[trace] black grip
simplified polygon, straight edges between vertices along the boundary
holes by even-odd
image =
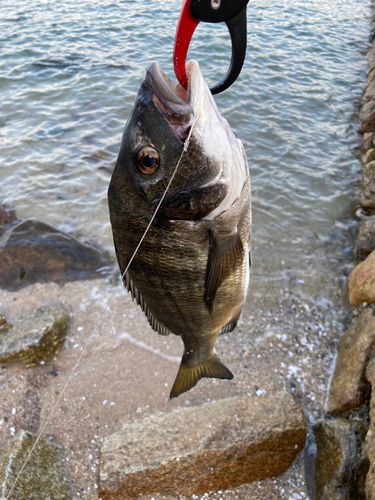
[[[218,94],[230,87],[238,77],[242,69],[246,54],[247,40],[246,6],[238,15],[226,22],[231,37],[232,47],[232,55],[229,69],[224,78],[216,85],[210,89],[212,94]]]
[[[194,18],[202,22],[216,23],[229,21],[237,16],[242,11],[245,9],[249,0],[190,0],[190,10]]]

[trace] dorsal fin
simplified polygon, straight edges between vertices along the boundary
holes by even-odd
[[[225,278],[227,278],[242,262],[244,254],[244,250],[240,236],[236,228],[235,232],[229,236],[217,236],[213,231],[209,230],[209,236],[210,244],[206,272],[204,296],[205,307],[212,313],[214,300],[218,289]]]

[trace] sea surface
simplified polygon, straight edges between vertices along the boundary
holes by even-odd
[[[219,108],[245,146],[251,174],[253,202],[253,282],[275,282],[276,286],[298,287],[306,296],[325,301],[345,282],[344,278],[351,266],[355,226],[356,193],[361,167],[358,158],[358,109],[365,80],[370,27],[370,3],[362,0],[251,0],[248,6],[248,48],[246,61],[239,79],[230,89],[216,97]],[[91,237],[113,253],[113,248],[106,196],[111,170],[115,163],[124,126],[149,63],[157,59],[168,76],[173,76],[172,56],[174,36],[181,0],[125,0],[63,0],[2,0],[0,22],[0,203],[16,210],[19,219],[35,217],[62,230]],[[199,24],[187,56],[198,60],[209,84],[214,84],[225,74],[230,60],[230,39],[225,25]]]

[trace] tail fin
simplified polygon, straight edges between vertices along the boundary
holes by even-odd
[[[233,375],[229,369],[220,361],[216,354],[209,360],[201,365],[191,367],[185,365],[182,359],[179,370],[170,394],[170,399],[172,399],[187,391],[196,385],[199,380],[204,377],[209,378],[229,379],[229,380],[233,379]]]

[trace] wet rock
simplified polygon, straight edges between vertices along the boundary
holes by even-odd
[[[375,161],[371,161],[371,162],[365,164],[363,169],[362,176],[362,186],[365,187],[368,185],[375,174]]]
[[[19,223],[6,231],[0,240],[0,287],[11,290],[15,290],[36,282],[44,282],[53,281],[60,284],[70,281],[86,279],[97,277],[99,270],[109,265],[109,261],[106,255],[92,245],[82,243],[72,236],[63,233],[46,224],[36,220],[27,220]]]
[[[16,220],[15,214],[8,211],[1,205],[0,206],[0,226],[2,226],[10,223]]]
[[[364,260],[371,252],[375,250],[375,216],[367,217],[362,220],[359,228],[359,232],[356,239],[355,246],[355,255],[356,259],[360,260]]]
[[[63,306],[59,304],[54,304],[36,309],[21,317],[12,325],[6,323],[0,331],[0,364],[21,363],[34,363],[43,360],[47,360],[52,356],[60,349],[64,342],[68,325],[68,316]]]
[[[365,260],[356,266],[349,276],[348,282],[349,298],[350,303],[354,306],[360,305],[364,302],[371,303],[375,303],[375,251],[373,251]]]
[[[6,447],[0,450],[0,486],[2,498],[12,500],[72,500],[72,495],[70,485],[63,468],[59,449],[53,442],[45,437],[41,437],[36,445],[19,478],[11,494],[11,491],[16,478],[27,458],[36,440],[36,435],[27,431],[23,431],[7,443]]]
[[[368,80],[368,82],[364,90],[363,102],[365,103],[375,99],[375,82],[372,77],[372,74],[371,76],[371,80]]]
[[[363,155],[362,160],[364,164],[370,163],[370,162],[375,160],[375,149],[374,147],[370,147],[372,148],[370,149]],[[373,134],[371,134],[370,135],[373,139]]]
[[[366,500],[365,491],[365,479],[368,471],[369,463],[363,452],[362,446],[367,432],[367,427],[364,423],[357,420],[340,419],[321,421],[313,427],[316,439],[317,453],[315,464],[316,500]]]
[[[146,494],[161,492],[188,496],[237,486],[244,483],[279,475],[291,465],[297,454],[305,445],[306,427],[302,411],[288,393],[282,392],[271,396],[230,398],[196,407],[177,409],[169,413],[152,414],[140,420],[125,424],[118,432],[104,439],[99,466],[100,496],[103,500],[133,498]]]
[[[373,175],[369,182],[363,190],[360,196],[359,201],[360,204],[363,209],[367,211],[372,213],[375,212],[375,175]]]
[[[370,416],[370,427],[366,437],[364,449],[366,455],[370,463],[370,468],[366,480],[366,490],[367,500],[375,500],[375,357],[369,363],[366,370],[366,377],[371,385]]]
[[[373,309],[367,308],[362,311],[356,320],[353,326],[343,334],[339,341],[335,368],[330,387],[327,405],[327,411],[333,415],[338,415],[359,407],[363,404],[368,396],[370,388],[365,376],[365,372],[366,366],[375,348],[375,317]]]
[[[364,150],[366,151],[372,149],[374,146],[374,136],[375,134],[372,132],[368,133],[363,134],[362,141]]]
[[[9,227],[12,224],[17,220],[14,212],[11,212],[7,210],[1,205],[0,206],[0,235],[1,237],[4,233]]]
[[[369,68],[367,75],[367,82],[370,83],[375,80],[375,67],[373,66]]]
[[[360,114],[361,126],[362,131],[366,133],[373,132],[375,129],[375,101],[369,101],[362,106]]]

